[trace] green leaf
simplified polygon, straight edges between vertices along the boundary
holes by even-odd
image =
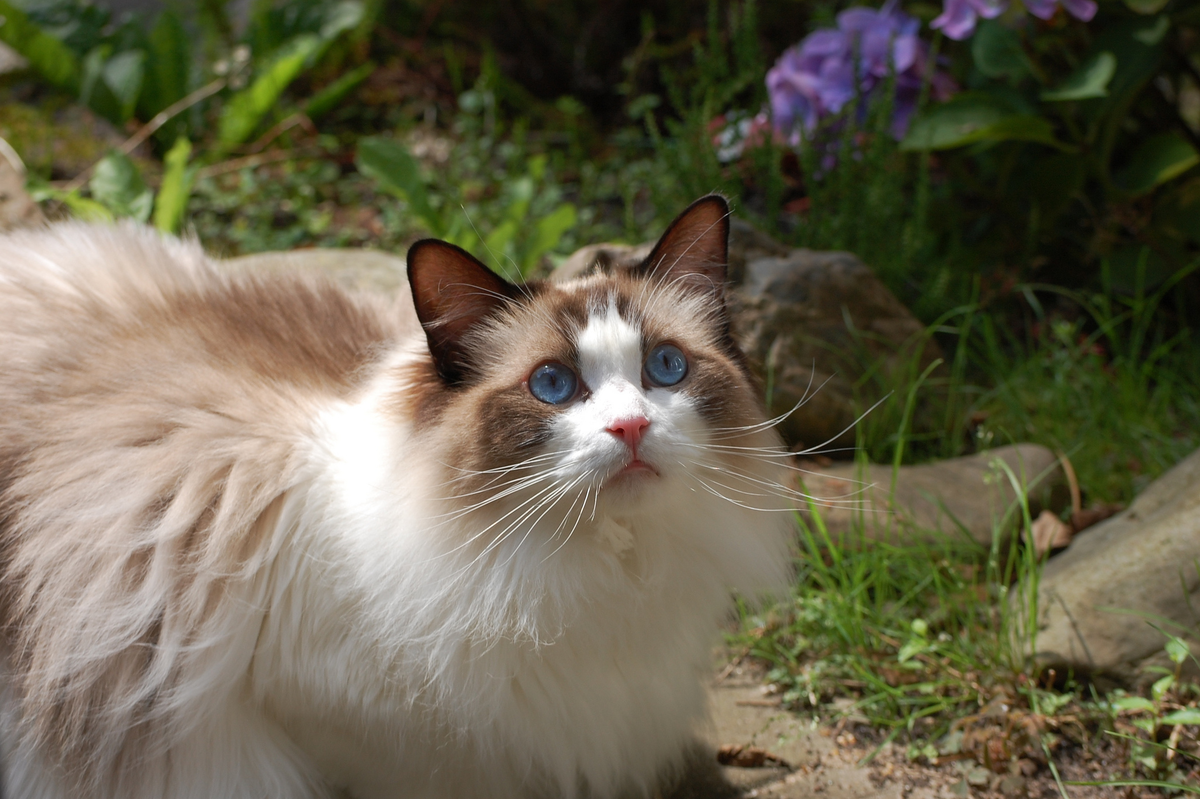
[[[494,260],[498,262],[493,267],[494,271],[503,274],[503,265],[506,255],[506,251],[515,240],[520,229],[520,223],[513,219],[508,219],[494,227],[484,240],[482,250],[479,254],[486,261]]]
[[[104,79],[104,69],[112,48],[105,44],[93,48],[84,58],[82,65],[82,79],[79,101],[110,121],[119,124],[125,121],[120,103]]]
[[[1128,8],[1136,13],[1147,15],[1156,13],[1161,10],[1168,4],[1169,0],[1124,0],[1125,4]]]
[[[342,33],[357,27],[364,17],[364,9],[361,3],[354,0],[345,0],[329,8],[319,33],[324,40],[331,41]]]
[[[928,648],[928,644],[925,639],[918,637],[909,639],[901,647],[898,654],[898,662],[904,663],[911,659],[916,655],[924,651]]]
[[[986,20],[979,25],[972,42],[971,50],[975,65],[985,76],[993,78],[1013,77],[1018,78],[1030,72],[1030,64],[1022,46],[1019,35],[1013,30],[994,20]]]
[[[1112,23],[1095,40],[1093,47],[1096,52],[1112,52],[1116,59],[1116,67],[1113,78],[1107,86],[1108,96],[1092,111],[1098,118],[1107,117],[1117,126],[1124,117],[1124,110],[1147,81],[1157,74],[1164,52],[1159,41],[1152,41],[1163,18],[1151,19],[1135,19]]]
[[[1037,142],[1069,151],[1073,148],[1055,139],[1051,122],[1039,116],[1015,113],[986,95],[966,94],[950,102],[934,107],[913,122],[901,146],[901,150],[938,150],[954,148],[981,141],[1000,141],[1011,140]]]
[[[1137,148],[1124,168],[1118,173],[1116,181],[1121,188],[1134,195],[1143,194],[1187,171],[1200,162],[1200,156],[1188,141],[1176,133],[1166,133],[1149,138]]]
[[[140,50],[131,50],[116,54],[105,63],[103,69],[103,80],[118,101],[122,120],[132,117],[143,83],[145,53]]]
[[[311,119],[317,119],[330,111],[341,103],[343,99],[366,80],[375,70],[378,66],[373,62],[367,62],[329,84],[308,100],[304,107],[305,114]]]
[[[405,200],[411,210],[419,216],[433,235],[446,239],[448,232],[440,217],[432,206],[426,185],[421,176],[419,163],[405,148],[393,140],[380,137],[367,137],[359,140],[356,164],[360,172],[377,181],[382,189]]]
[[[1165,646],[1165,649],[1171,661],[1177,664],[1181,664],[1186,660],[1190,653],[1190,649],[1187,643],[1181,639],[1175,636],[1170,636]]]
[[[127,155],[115,150],[104,157],[97,165],[89,184],[92,197],[118,216],[130,216],[143,223],[149,218],[154,200],[153,192],[145,185],[136,166]]]
[[[528,275],[544,255],[555,250],[558,246],[564,234],[577,224],[578,216],[576,206],[570,203],[565,203],[557,207],[554,211],[538,220],[535,227],[533,238],[525,255],[522,265],[523,275]]]
[[[1170,27],[1170,20],[1165,16],[1161,16],[1156,19],[1152,25],[1143,27],[1133,33],[1133,37],[1137,40],[1148,46],[1154,46],[1160,43]]]
[[[142,118],[147,120],[185,96],[189,89],[191,42],[177,14],[169,9],[161,13],[149,33],[149,61],[154,67],[145,73],[145,83],[138,102],[138,111]],[[186,119],[181,115],[169,121],[155,134],[155,138],[163,145],[176,141],[186,128]]]
[[[1155,718],[1139,718],[1132,721],[1133,726],[1150,734],[1154,734],[1158,726],[1158,720]],[[1153,754],[1151,754],[1149,759],[1153,762]]]
[[[1167,675],[1154,682],[1151,687],[1151,694],[1155,701],[1159,701],[1175,683],[1175,679],[1174,675]]]
[[[1149,700],[1143,697],[1137,696],[1123,696],[1112,701],[1112,707],[1118,711],[1143,711],[1154,712],[1156,709],[1155,705]]]
[[[1041,99],[1047,101],[1063,101],[1088,99],[1108,96],[1107,87],[1116,72],[1117,60],[1111,52],[1105,51],[1095,54],[1074,71],[1058,88],[1041,92]]]
[[[535,191],[534,179],[528,174],[512,181],[509,185],[506,199],[507,205],[504,215],[505,220],[520,224],[526,219]]]
[[[323,49],[325,41],[315,34],[301,34],[283,46],[279,55],[261,71],[251,85],[234,95],[224,107],[218,125],[218,143],[227,149],[241,143],[251,136],[265,115],[274,109],[284,90],[305,68],[316,54]]]
[[[113,221],[113,215],[106,207],[92,199],[82,197],[77,190],[67,191],[55,188],[32,177],[25,187],[31,196],[36,201],[54,200],[63,203],[75,217],[88,221],[109,222]]]
[[[53,84],[72,93],[78,92],[81,80],[80,65],[75,55],[64,43],[43,31],[28,19],[24,12],[5,0],[0,0],[0,39],[26,58],[34,69]]]
[[[192,148],[188,138],[180,137],[164,157],[164,173],[154,209],[154,224],[159,230],[172,233],[178,230],[184,216],[190,195],[195,170],[187,167]]]
[[[1191,725],[1200,725],[1200,709],[1194,708],[1185,708],[1169,714],[1160,720],[1161,724],[1174,725],[1178,724]]]

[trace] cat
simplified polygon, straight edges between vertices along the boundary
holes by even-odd
[[[677,767],[705,710],[702,684],[716,630],[736,591],[749,598],[783,590],[789,578],[791,525],[782,446],[732,334],[724,300],[729,208],[721,197],[699,199],[672,223],[644,262],[616,273],[517,285],[449,243],[421,240],[408,251],[409,294],[396,300],[350,293],[308,275],[235,273],[205,257],[199,245],[136,226],[69,223],[0,237],[0,547],[3,678],[0,743],[8,799],[74,797],[393,797],[420,798],[641,796],[653,792]]]

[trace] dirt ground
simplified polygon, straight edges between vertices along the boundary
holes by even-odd
[[[907,759],[904,746],[884,745],[869,764],[861,764],[882,740],[878,732],[848,721],[818,723],[782,708],[778,699],[765,692],[761,672],[751,665],[718,670],[710,687],[712,721],[700,735],[702,742],[680,784],[662,794],[663,799],[728,799],[758,797],[777,799],[960,799],[1047,799],[1061,795],[1049,768],[1025,762],[1026,772],[996,774],[971,761],[940,758],[937,765]],[[1055,753],[1055,761],[1063,782],[1113,779],[1119,766],[1102,753],[1087,753],[1069,746]],[[1162,795],[1158,790],[1068,785],[1063,788],[1070,799],[1132,799]],[[723,759],[752,765],[719,765],[717,752],[724,751]]]

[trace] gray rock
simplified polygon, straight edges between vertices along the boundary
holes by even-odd
[[[18,72],[28,67],[28,61],[8,45],[0,41],[0,75],[12,72]]]
[[[551,276],[551,280],[564,281],[595,271],[605,273],[629,268],[638,264],[649,255],[654,242],[649,242],[638,245],[604,243],[586,246],[576,251],[557,267]],[[731,219],[727,279],[733,285],[741,284],[748,260],[761,257],[784,256],[789,252],[788,248],[755,228],[747,222],[736,217]]]
[[[1195,630],[1198,619],[1194,610],[1200,595],[1200,453],[1199,449],[1145,489],[1127,510],[1075,536],[1069,548],[1046,563],[1038,589],[1038,614],[1037,657],[1047,664],[1069,666],[1079,670],[1109,674],[1125,680],[1141,678],[1145,659],[1155,659],[1163,649],[1166,639],[1152,624],[1178,634],[1172,623]]]
[[[1052,451],[1034,444],[1020,444],[933,463],[901,467],[895,475],[894,493],[891,466],[872,464],[845,464],[801,474],[801,489],[816,500],[821,519],[835,541],[853,544],[860,533],[869,539],[896,541],[933,541],[940,537],[966,535],[985,547],[991,544],[997,531],[1006,536],[1019,526],[1023,516],[1012,483],[998,462],[1003,462],[1025,488],[1033,518],[1044,508],[1059,508],[1067,501],[1063,471]]]
[[[266,252],[229,259],[224,262],[230,269],[250,271],[294,271],[329,276],[350,290],[369,292],[394,296],[407,289],[406,262],[403,258],[375,250],[340,248],[316,248],[282,252]]]
[[[941,354],[937,344],[925,335],[925,328],[863,263],[849,253],[789,249],[740,219],[732,220],[729,253],[729,302],[735,334],[769,393],[770,412],[781,415],[805,400],[778,428],[787,442],[795,447],[823,445],[846,446],[854,444],[853,424],[860,410],[855,404],[854,385],[872,368],[885,380],[903,368],[922,370]],[[583,248],[567,259],[553,274],[551,280],[567,280],[592,270],[617,271],[633,266],[648,255],[653,243],[640,245],[600,244]]]
[[[856,436],[852,427],[861,410],[855,405],[854,386],[872,368],[877,368],[885,384],[915,357],[918,372],[941,355],[936,343],[925,336],[925,328],[866,266],[851,253],[797,249],[778,256],[748,257],[743,283],[731,292],[730,301],[738,341],[770,389],[769,412],[780,415],[804,401],[778,428],[787,442],[795,447],[820,445],[851,446]]]
[[[653,246],[653,242],[640,245],[629,245],[614,243],[604,243],[585,246],[571,255],[556,268],[549,278],[553,281],[564,282],[594,272],[607,274],[629,268],[637,264],[648,256]]]

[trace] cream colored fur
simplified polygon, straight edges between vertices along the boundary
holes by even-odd
[[[594,307],[578,339],[598,404],[582,403],[556,418],[539,466],[474,476],[451,454],[480,435],[466,403],[426,423],[401,400],[431,390],[418,375],[429,356],[411,310],[300,278],[230,277],[213,266],[196,246],[137,228],[72,225],[0,238],[0,507],[5,663],[0,745],[8,799],[87,797],[438,797],[610,796],[649,793],[676,764],[705,708],[700,679],[731,589],[751,595],[781,587],[787,575],[787,517],[784,508],[776,437],[754,412],[742,419],[745,429],[713,430],[687,395],[639,388],[635,332],[609,308]],[[645,445],[662,472],[651,486],[601,488],[622,452],[602,424],[634,410],[650,418]],[[677,309],[696,302],[683,288],[657,285],[646,301]],[[500,373],[518,354],[496,352]]]

